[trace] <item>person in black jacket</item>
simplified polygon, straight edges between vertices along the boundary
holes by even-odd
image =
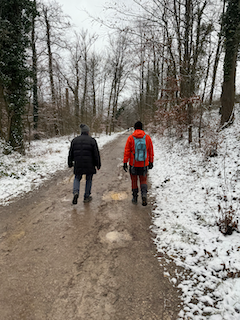
[[[74,163],[74,172],[75,176],[73,186],[73,199],[72,203],[77,205],[78,198],[79,196],[80,182],[84,173],[86,176],[86,182],[84,198],[85,203],[92,201],[91,193],[92,181],[93,174],[96,174],[96,166],[99,171],[101,166],[101,162],[100,155],[98,147],[96,140],[89,135],[89,128],[86,124],[81,124],[80,127],[81,131],[81,135],[76,137],[72,140],[69,152],[68,159],[68,164],[69,168],[73,167],[73,161]]]

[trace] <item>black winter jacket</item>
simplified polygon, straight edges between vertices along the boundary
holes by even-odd
[[[96,167],[100,170],[101,164],[100,155],[98,147],[96,140],[87,134],[82,132],[81,136],[76,137],[72,140],[69,152],[68,161],[68,166],[71,167],[73,166],[73,160],[74,162],[74,175],[85,174],[96,174]]]

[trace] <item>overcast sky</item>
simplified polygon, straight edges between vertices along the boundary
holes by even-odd
[[[108,43],[108,34],[114,30],[111,30],[105,26],[101,25],[96,21],[93,20],[99,18],[107,17],[107,15],[111,17],[114,13],[108,11],[107,13],[105,8],[104,10],[104,5],[107,6],[107,3],[112,3],[111,0],[56,0],[62,7],[63,13],[69,15],[71,18],[71,23],[76,26],[79,31],[82,29],[88,30],[89,35],[97,34],[98,38],[94,45],[95,49],[102,51],[107,47]],[[120,0],[123,1],[133,1],[131,0]]]
[[[105,0],[56,0],[62,7],[63,12],[71,17],[71,22],[75,25],[80,29],[88,29],[90,34],[97,33],[101,36],[101,35],[106,34],[107,30],[104,26],[101,27],[97,22],[93,22],[93,19],[88,15],[90,15],[96,18],[104,16],[104,6],[108,2]]]

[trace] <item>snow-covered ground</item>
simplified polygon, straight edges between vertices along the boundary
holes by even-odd
[[[28,192],[38,187],[47,180],[51,178],[57,171],[67,169],[67,160],[70,143],[74,136],[66,136],[58,138],[54,138],[36,141],[31,142],[30,146],[26,150],[26,155],[23,156],[16,152],[14,152],[9,155],[3,155],[3,144],[0,140],[0,205],[7,205],[17,196],[21,195],[25,192]],[[117,138],[120,133],[115,133],[110,136],[108,135],[101,135],[95,138],[100,149],[107,143]]]
[[[179,319],[240,320],[240,213],[239,209],[240,203],[240,120],[237,115],[234,125],[220,132],[218,137],[220,144],[217,157],[207,157],[198,149],[189,148],[186,141],[172,143],[171,139],[154,137],[155,157],[154,167],[150,172],[152,183],[151,193],[156,199],[156,207],[153,214],[153,224],[152,228],[156,236],[154,240],[156,244],[160,262],[163,255],[168,254],[169,260],[164,267],[166,271],[165,274],[174,285],[182,290],[183,310],[179,315]],[[226,211],[230,211],[239,223],[237,230],[230,235],[225,235],[219,231],[217,223]],[[176,270],[173,275],[168,273],[168,265],[172,260],[179,266],[184,268],[187,272]]]
[[[153,211],[152,229],[156,236],[154,240],[156,244],[160,263],[164,263],[160,256],[167,254],[169,258],[164,266],[166,270],[165,275],[174,285],[182,290],[183,310],[179,315],[179,320],[195,319],[228,320],[240,320],[240,234],[235,231],[230,235],[225,236],[220,232],[217,224],[222,213],[230,210],[239,220],[240,190],[240,120],[237,116],[234,125],[226,129],[219,134],[219,139],[218,157],[206,158],[204,153],[197,148],[189,148],[185,140],[175,143],[171,139],[163,137],[153,137],[155,155],[154,168],[149,173],[152,184],[151,196],[156,199],[156,206]],[[18,195],[36,188],[58,170],[63,170],[67,168],[67,156],[72,136],[32,142],[24,157],[15,152],[7,156],[0,153],[0,205],[6,205]],[[96,139],[100,148],[106,143],[113,139],[117,138],[118,134],[110,136],[103,135]],[[168,265],[173,260],[178,267],[172,275],[168,273]],[[237,229],[240,230],[240,221]]]

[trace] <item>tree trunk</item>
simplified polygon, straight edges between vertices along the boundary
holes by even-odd
[[[139,107],[139,111],[140,121],[143,121],[143,117],[144,101],[144,62],[142,57],[141,59],[141,70],[140,87],[140,96]]]
[[[86,103],[87,91],[88,75],[87,58],[86,54],[84,59],[85,63],[85,67],[84,82],[83,94],[81,102],[81,122],[82,122],[86,121],[87,117],[86,112]]]
[[[92,73],[92,101],[93,99],[92,104],[93,104],[92,107],[92,115],[94,119],[96,116],[96,96],[95,81],[95,73],[93,68]],[[93,67],[94,69],[94,66]]]
[[[68,114],[70,114],[69,99],[69,91],[67,87],[65,90],[65,98],[66,104],[65,102],[66,112]]]
[[[186,0],[185,5],[185,24],[184,45],[184,54],[181,71],[182,80],[181,83],[181,92],[182,98],[184,98],[188,99],[191,95],[191,91],[190,87],[192,86],[191,82],[190,67],[190,42],[189,44],[190,38],[190,20],[191,4],[191,0]],[[187,103],[188,123],[188,142],[191,143],[192,141],[192,113],[193,109],[191,103]]]
[[[119,74],[119,70],[117,65],[116,67],[114,76],[113,85],[113,96],[112,113],[110,129],[110,135],[115,129],[115,119],[117,106],[118,96],[117,88],[118,84],[118,80],[119,82],[120,80],[118,76]]]
[[[221,125],[228,122],[230,119],[233,111],[235,96],[235,80],[236,70],[237,52],[235,52],[235,54],[232,60],[232,65],[230,73],[226,76],[222,86],[221,103],[221,107],[220,111],[221,115]],[[226,55],[228,55],[228,50],[226,50]]]
[[[5,100],[4,96],[3,87],[0,81],[0,137],[3,138],[4,138],[3,127],[2,121],[3,117],[3,110],[6,106]]]
[[[210,63],[212,55],[212,54],[210,51],[208,58],[207,68],[205,77],[204,82],[203,92],[202,96],[201,101],[204,102],[206,92],[207,84],[209,76],[210,67],[211,63]]]
[[[46,26],[47,43],[48,55],[48,59],[49,73],[51,92],[52,100],[52,104],[55,106],[56,101],[55,90],[53,74],[53,60],[51,46],[50,26],[50,24],[48,18],[48,12],[46,7],[44,10],[44,15]]]
[[[38,124],[38,108],[39,110],[38,101],[38,90],[37,71],[37,54],[36,49],[35,30],[35,21],[36,15],[34,14],[32,18],[32,66],[33,86],[33,115],[34,129],[37,130]],[[34,0],[35,5],[36,7],[36,0]]]
[[[77,127],[79,123],[79,111],[80,107],[79,100],[79,87],[77,84],[74,89],[74,112],[76,124]]]
[[[74,99],[75,115],[76,128],[78,127],[79,123],[79,112],[80,108],[79,97],[79,84],[80,80],[79,73],[79,65],[77,61],[75,70],[76,72],[76,83],[74,89]]]
[[[226,13],[224,17],[225,41],[225,45],[224,72],[224,79],[222,88],[221,103],[222,104],[220,109],[221,117],[221,125],[230,121],[233,111],[235,95],[235,88],[236,66],[237,59],[240,37],[239,31],[240,27],[240,0],[233,0],[228,2],[228,7]]]
[[[217,70],[220,58],[221,51],[222,47],[223,37],[222,33],[223,25],[221,22],[221,27],[218,38],[218,41],[216,53],[213,70],[212,82],[211,87],[209,102],[209,105],[213,104],[212,103],[214,90],[215,86]],[[225,5],[226,1],[224,0],[223,5],[223,13],[221,14],[224,14],[225,10]]]
[[[112,82],[111,90],[109,98],[108,107],[107,115],[106,128],[106,135],[108,135],[110,131],[110,116],[111,104],[113,92],[113,84]]]
[[[214,90],[215,86],[217,71],[218,66],[219,62],[221,49],[221,44],[220,39],[219,37],[217,48],[214,64],[212,80],[210,95],[209,101],[209,105],[213,104],[212,103]]]
[[[188,140],[189,144],[192,143],[192,123],[193,111],[193,107],[192,103],[188,103],[188,109],[187,107],[188,115]]]
[[[8,140],[10,144],[14,149],[15,150],[23,154],[25,153],[24,146],[23,138],[22,137],[23,127],[21,111],[16,108],[14,109],[13,109],[9,115],[9,135]]]

